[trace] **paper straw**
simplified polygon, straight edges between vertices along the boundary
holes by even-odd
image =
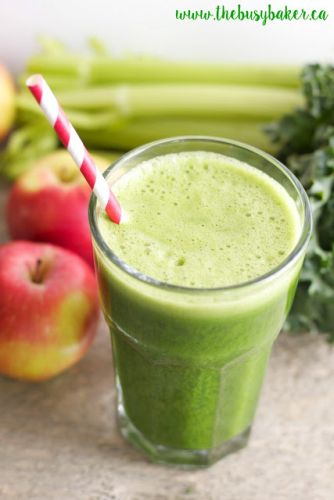
[[[27,79],[26,84],[37,101],[49,122],[54,129],[60,140],[70,154],[91,188],[97,197],[101,205],[105,210],[109,217],[113,222],[118,224],[121,222],[122,212],[121,208],[117,200],[111,191],[107,182],[97,167],[94,162],[77,133],[67,118],[63,110],[60,106],[55,96],[46,82],[44,78],[40,75],[33,75]]]

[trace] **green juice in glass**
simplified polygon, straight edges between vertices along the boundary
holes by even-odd
[[[159,142],[131,153],[110,171],[108,178],[126,216],[120,225],[114,225],[93,200],[90,211],[97,271],[105,317],[110,327],[118,390],[120,423],[123,434],[156,461],[200,466],[207,465],[246,444],[273,341],[279,332],[292,302],[310,228],[305,228],[309,208],[302,189],[285,169],[269,157],[246,147],[217,140],[191,138]]]

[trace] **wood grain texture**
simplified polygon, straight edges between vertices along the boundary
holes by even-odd
[[[25,384],[0,377],[0,498],[6,500],[182,500],[327,500],[333,496],[334,460],[334,349],[327,345],[323,337],[281,335],[275,346],[250,443],[247,449],[226,458],[209,469],[197,471],[185,471],[151,464],[121,438],[117,431],[115,419],[115,397],[109,340],[106,327],[101,319],[99,334],[90,352],[78,365],[52,381],[41,384]],[[6,241],[3,212],[6,188],[0,190],[0,222],[1,240]]]

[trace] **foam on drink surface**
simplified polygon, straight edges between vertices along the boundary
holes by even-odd
[[[99,227],[105,241],[116,255],[134,269],[157,280],[176,285],[207,288],[233,285],[253,279],[266,273],[281,263],[294,247],[300,235],[300,218],[293,200],[279,183],[264,173],[247,164],[219,154],[199,151],[170,154],[142,162],[115,182],[112,188],[127,216],[126,221],[119,225],[113,224],[101,210],[99,217]]]

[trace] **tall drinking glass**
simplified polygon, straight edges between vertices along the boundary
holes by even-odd
[[[151,143],[126,154],[106,171],[105,175],[111,187],[116,180],[143,161],[171,153],[202,151],[218,153],[245,162],[275,179],[286,191],[295,203],[300,219],[300,233],[298,242],[281,264],[264,275],[250,281],[232,286],[211,289],[176,286],[162,282],[138,272],[118,258],[102,236],[98,223],[100,209],[94,194],[90,203],[89,214],[100,293],[104,315],[110,329],[118,398],[118,414],[121,431],[127,439],[141,449],[154,461],[167,463],[205,466],[246,445],[251,427],[273,342],[280,330],[291,306],[311,229],[311,215],[308,199],[300,183],[288,169],[271,156],[250,146],[227,140],[203,137],[181,137]]]

